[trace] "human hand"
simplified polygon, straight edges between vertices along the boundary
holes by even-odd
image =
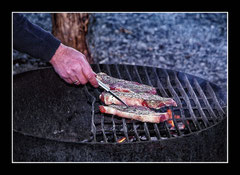
[[[83,84],[83,85],[89,82],[96,88],[99,86],[97,81],[96,78],[96,74],[92,69],[90,65],[87,61],[85,57],[82,53],[78,51],[73,48],[66,46],[61,43],[59,47],[54,55],[49,62],[51,63],[54,68],[54,70],[58,73],[60,77],[68,83],[73,84],[73,83],[77,85]]]

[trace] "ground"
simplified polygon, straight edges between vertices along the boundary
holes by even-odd
[[[201,77],[214,83],[226,90],[227,86],[227,13],[91,13],[90,18],[89,31],[87,37],[87,41],[91,53],[96,63],[119,63],[154,66],[162,68],[166,68],[188,73]],[[45,66],[49,66],[50,64],[17,51],[13,50],[13,74]],[[25,13],[24,15],[32,22],[51,32],[51,13]]]

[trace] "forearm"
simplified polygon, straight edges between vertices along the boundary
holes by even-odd
[[[50,33],[44,30],[38,26],[30,22],[23,16],[17,13],[13,14],[13,48],[21,52],[27,53],[28,54],[36,58],[39,58],[43,60],[48,61],[52,58],[59,46],[61,42],[57,39]]]

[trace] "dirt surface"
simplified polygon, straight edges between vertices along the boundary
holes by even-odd
[[[225,89],[227,88],[227,13],[91,13],[90,16],[89,32],[87,36],[87,40],[90,51],[96,63],[118,63],[142,65],[147,65],[171,69],[192,74],[208,80],[216,84]],[[51,65],[40,60],[14,50],[13,55],[13,74]],[[51,32],[51,13],[26,13],[25,16],[32,22],[42,27],[46,30]]]

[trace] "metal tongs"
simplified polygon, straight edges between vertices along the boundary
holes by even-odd
[[[109,87],[97,78],[96,79],[99,85],[100,86],[105,90],[110,93],[122,103],[126,106],[129,107],[126,103],[119,98],[115,93],[111,91]]]

